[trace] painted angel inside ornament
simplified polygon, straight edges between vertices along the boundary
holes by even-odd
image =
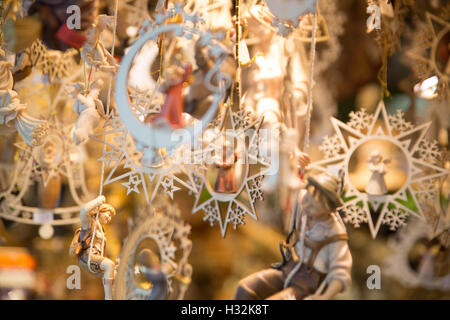
[[[219,169],[218,173],[214,188],[214,191],[220,193],[236,193],[237,191],[236,177],[234,167],[236,160],[236,153],[233,147],[230,142],[225,139],[224,136],[224,140],[220,153],[219,151],[218,159],[216,159],[215,166]]]
[[[80,211],[81,228],[77,229],[69,250],[70,255],[78,257],[79,264],[95,275],[102,277],[106,301],[112,299],[112,287],[115,274],[115,265],[113,261],[104,256],[106,241],[102,225],[110,223],[111,219],[116,213],[114,208],[110,205],[105,203],[105,196],[100,196],[95,199],[85,204]]]
[[[383,195],[387,193],[387,189],[384,177],[387,172],[386,168],[386,164],[390,163],[390,159],[384,159],[379,151],[380,150],[373,150],[367,162],[369,163],[369,169],[372,173],[368,183],[365,190],[368,194],[375,195]]]
[[[74,110],[79,116],[75,126],[73,136],[74,140],[77,145],[87,140],[90,135],[92,135],[95,129],[98,125],[101,117],[104,113],[104,108],[102,102],[98,97],[103,86],[103,81],[99,79],[92,82],[89,86],[87,93],[83,84],[77,83],[66,89],[69,94],[75,99],[73,107]]]

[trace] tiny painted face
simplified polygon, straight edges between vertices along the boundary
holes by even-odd
[[[313,185],[309,185],[306,190],[307,190],[301,201],[301,205],[303,210],[307,216],[315,218],[320,218],[328,216],[329,210],[325,204],[323,199],[319,198],[319,190],[314,187]]]
[[[110,213],[110,211],[100,211],[99,214],[99,222],[102,224],[107,224],[111,221],[112,217]]]

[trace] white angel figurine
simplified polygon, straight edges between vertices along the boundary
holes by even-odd
[[[383,160],[382,156],[378,150],[373,150],[367,162],[369,163],[369,169],[372,173],[372,174],[366,187],[365,190],[368,194],[375,195],[382,195],[386,194],[387,190],[385,181],[384,176],[387,173],[386,168],[386,164],[390,162],[390,159]]]
[[[75,99],[73,107],[74,110],[79,116],[75,126],[73,136],[74,140],[77,145],[85,141],[92,134],[99,123],[102,115],[104,115],[104,109],[103,104],[98,97],[104,82],[99,79],[94,81],[89,85],[89,89],[87,94],[84,93],[84,85],[80,83],[76,83],[67,89],[68,93]]]
[[[112,16],[103,15],[99,15],[97,23],[93,25],[88,34],[87,40],[84,45],[81,55],[88,65],[96,68],[102,71],[115,73],[118,69],[118,65],[115,60],[113,56],[107,51],[101,42],[100,39],[102,31],[108,28],[112,28],[113,18]]]

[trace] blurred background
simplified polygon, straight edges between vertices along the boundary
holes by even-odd
[[[397,47],[387,56],[385,86],[379,82],[386,47],[380,46],[380,35],[375,31],[367,33],[367,7],[370,1],[360,0],[331,0],[322,5],[331,40],[317,45],[318,60],[311,130],[311,147],[309,152],[313,161],[320,160],[322,156],[319,146],[325,136],[334,134],[329,117],[333,116],[344,122],[348,122],[350,112],[363,109],[373,113],[382,95],[388,91],[390,95],[384,99],[388,113],[394,114],[401,109],[407,121],[417,125],[433,121],[427,137],[437,140],[443,151],[439,163],[449,169],[448,140],[450,129],[450,101],[438,90],[449,90],[435,85],[425,93],[423,80],[432,79],[433,73],[422,77],[415,69],[419,63],[406,54],[421,42],[419,31],[426,19],[425,11],[434,14],[447,24],[447,35],[450,34],[450,9],[448,1],[397,0],[405,10],[397,27],[401,30],[401,36],[391,35]],[[234,231],[230,226],[225,239],[221,236],[218,226],[210,227],[200,213],[191,214],[195,198],[187,191],[181,190],[176,193],[173,203],[178,206],[183,220],[191,226],[192,251],[188,259],[193,268],[192,281],[185,295],[185,299],[230,299],[240,279],[254,272],[268,267],[271,263],[280,261],[279,242],[285,239],[286,214],[282,212],[279,194],[275,192],[264,195],[264,200],[257,203],[259,221],[247,217],[245,225]],[[71,274],[66,269],[79,263],[67,253],[77,225],[55,226],[52,237],[45,239],[39,226],[20,223],[0,218],[0,299],[103,299],[104,294],[101,280],[81,269],[81,289],[67,289],[67,280]],[[399,236],[411,223],[394,232],[387,227],[381,228],[376,239],[372,239],[367,223],[356,228],[348,224],[349,244],[353,259],[352,285],[345,293],[338,295],[336,299],[450,299],[450,290],[428,288],[419,284],[407,283],[385,272],[386,260],[396,254],[395,250],[407,250],[406,259],[407,267],[418,273],[425,256],[433,255],[432,275],[449,282],[450,266],[448,227],[439,236],[432,240],[421,238],[398,249],[392,243],[401,242]],[[105,230],[108,241],[106,255],[114,261],[120,252],[123,240],[128,236],[129,224],[144,201],[142,194],[126,194],[124,187],[118,183],[103,187],[108,202],[115,207],[117,214]],[[405,159],[396,146],[374,141],[364,146],[355,157],[365,159],[374,147],[391,156],[391,172],[386,177],[388,189],[392,191],[403,184]],[[97,159],[101,156],[102,144],[90,140],[86,145],[87,157],[84,166],[87,188],[95,193],[99,188],[101,164]],[[56,89],[50,84],[37,85],[30,76],[15,86],[23,101],[38,107],[45,91],[51,96]],[[450,216],[448,207],[450,186],[448,178],[439,185],[439,205],[429,209],[432,215]],[[123,55],[130,37],[121,26],[126,24],[127,8],[121,7],[118,14],[118,39],[115,52],[118,58]],[[354,160],[351,164],[351,180],[358,189],[363,189],[368,177],[360,173],[367,170],[367,162]],[[368,273],[367,268],[372,265],[379,266],[381,271],[381,289],[370,290],[367,286]],[[450,44],[449,37],[445,35],[441,51],[437,53],[437,67],[442,69],[445,64],[448,74]],[[7,153],[9,141],[2,137],[2,174],[6,172],[17,155]],[[100,1],[100,12],[113,14],[114,0]],[[30,205],[37,202],[37,191],[30,190],[26,198]],[[145,1],[149,10],[153,10],[156,1]],[[243,81],[243,91],[254,84],[250,81]],[[70,194],[66,187],[62,192]]]

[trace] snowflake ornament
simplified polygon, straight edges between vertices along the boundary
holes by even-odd
[[[437,165],[439,153],[436,143],[425,140],[425,135],[431,123],[427,123],[416,126],[404,120],[401,110],[394,115],[388,115],[382,100],[372,116],[364,110],[351,113],[349,123],[344,123],[334,118],[331,121],[336,133],[333,137],[326,137],[320,148],[324,154],[325,158],[311,164],[311,169],[337,174],[341,168],[345,173],[344,185],[345,185],[344,205],[341,209],[344,216],[343,221],[357,227],[366,222],[374,239],[383,223],[393,231],[405,225],[408,216],[412,215],[425,220],[422,208],[428,200],[436,197],[437,181],[449,172]],[[380,181],[380,177],[375,177],[370,169],[370,158],[361,158],[367,152],[377,152],[376,146],[381,146],[390,151],[384,151],[384,158],[393,156],[396,163],[390,164],[390,159],[384,161],[384,174],[390,174],[387,179],[382,181],[388,185],[380,192],[372,192],[368,184]],[[397,181],[397,185],[393,186],[393,181]]]

